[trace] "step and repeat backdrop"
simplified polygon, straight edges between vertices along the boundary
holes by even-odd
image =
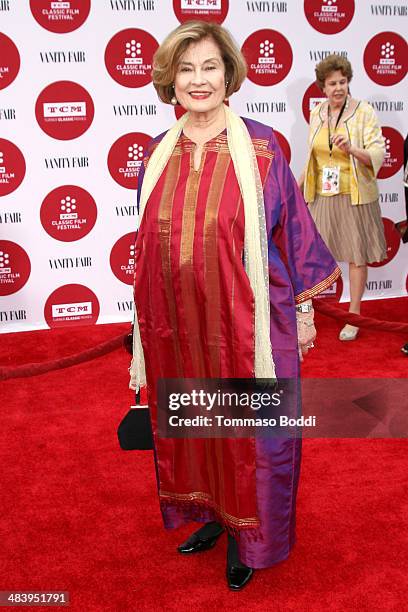
[[[327,0],[249,1],[235,0],[0,0],[0,324],[2,332],[132,320],[133,245],[137,226],[136,191],[143,150],[149,139],[172,125],[179,111],[158,101],[150,78],[153,54],[167,33],[181,22],[196,18],[220,22],[231,31],[248,60],[249,74],[240,92],[234,95],[229,104],[237,112],[275,127],[285,154],[296,177],[305,163],[309,111],[323,96],[314,82],[314,66],[331,51],[349,57],[355,73],[350,88],[354,97],[368,100],[377,112],[386,140],[386,159],[379,178],[382,212],[387,239],[388,257],[382,265],[370,266],[366,299],[407,295],[407,246],[401,244],[393,223],[404,218],[402,171],[403,143],[408,127],[406,92],[408,1]],[[339,281],[327,298],[348,300],[348,283]]]

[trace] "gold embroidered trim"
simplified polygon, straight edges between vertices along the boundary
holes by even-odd
[[[216,152],[224,152],[228,151],[228,143],[226,134],[221,134],[207,143],[204,144],[207,151]],[[275,156],[273,152],[268,150],[268,145],[269,141],[266,139],[252,139],[252,141],[256,155],[266,158],[272,161]],[[192,152],[194,149],[194,143],[187,138],[186,136],[182,135],[179,141],[175,146],[172,154],[181,155],[183,151]],[[150,156],[154,151],[158,144],[159,143],[154,143],[151,148],[150,155],[143,160],[145,169],[146,169]]]
[[[177,501],[193,502],[197,502],[207,506],[211,509],[213,509],[229,523],[238,527],[240,526],[255,527],[259,527],[260,523],[258,517],[252,517],[241,519],[224,512],[214,501],[210,495],[203,492],[193,492],[185,494],[174,493],[163,491],[159,491],[159,497],[160,499],[173,501],[177,506]]]
[[[341,271],[339,267],[336,267],[332,274],[322,281],[313,287],[295,296],[295,301],[297,304],[302,302],[315,296],[322,292],[326,289],[330,287],[341,275]]]

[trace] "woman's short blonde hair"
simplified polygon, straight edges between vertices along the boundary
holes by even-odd
[[[321,90],[323,90],[326,78],[333,72],[340,71],[343,76],[347,78],[349,83],[351,81],[353,74],[351,63],[344,57],[336,54],[329,55],[323,60],[316,65],[315,71],[317,83]]]
[[[169,104],[174,94],[173,86],[180,58],[190,44],[195,43],[205,38],[212,38],[218,46],[225,65],[226,97],[239,90],[247,74],[247,64],[239,48],[228,31],[219,24],[201,21],[189,21],[179,26],[168,35],[157,50],[153,58],[153,67],[152,74],[153,84],[161,100]]]

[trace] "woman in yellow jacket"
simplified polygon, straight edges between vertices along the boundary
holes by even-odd
[[[313,109],[310,116],[309,145],[307,162],[300,183],[303,187],[305,199],[321,235],[337,261],[349,262],[350,296],[350,312],[359,314],[367,277],[367,263],[378,262],[386,258],[386,245],[378,197],[377,175],[385,156],[385,142],[373,108],[368,103],[351,98],[349,91],[349,83],[352,77],[352,68],[349,60],[334,54],[327,57],[317,65],[315,70],[318,84],[328,99]],[[339,340],[355,340],[359,328],[348,324],[340,331]]]

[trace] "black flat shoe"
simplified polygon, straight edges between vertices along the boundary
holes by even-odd
[[[238,546],[236,540],[230,535],[228,535],[227,564],[226,575],[228,587],[232,590],[236,591],[242,589],[249,581],[254,573],[253,569],[240,562],[238,552]]]
[[[227,570],[226,574],[228,586],[230,589],[236,591],[242,589],[250,580],[253,575],[254,571],[253,569],[243,565],[237,566],[227,566]]]
[[[214,547],[220,535],[224,532],[224,528],[218,523],[214,522],[215,523],[209,523],[195,532],[183,543],[177,547],[178,552],[184,554],[188,554],[202,552],[209,550]]]

